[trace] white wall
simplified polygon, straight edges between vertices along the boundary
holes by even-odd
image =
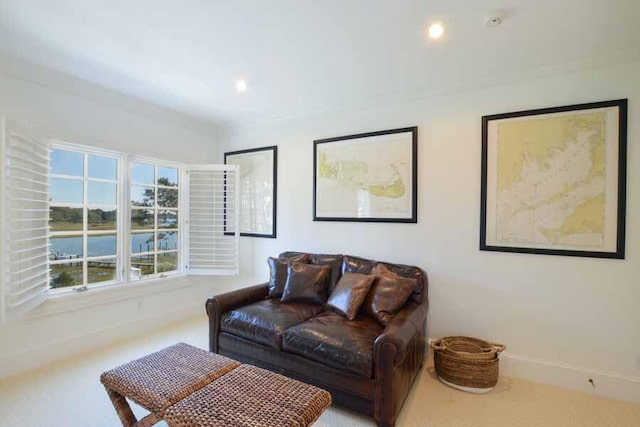
[[[65,141],[102,147],[165,159],[189,162],[203,162],[217,158],[218,150],[215,141],[216,129],[205,123],[71,77],[0,53],[0,111],[13,119],[36,125],[51,136]]]
[[[178,161],[211,161],[218,157],[214,129],[171,111],[164,110],[95,86],[7,57],[0,57],[0,113],[17,120],[38,125],[50,136],[67,141]],[[129,293],[118,293],[117,298],[111,294],[109,303],[90,307],[92,292],[70,296],[72,302],[76,301],[86,308],[64,312],[67,301],[47,301],[25,320],[0,326],[0,378],[96,347],[184,318],[204,313],[205,296],[219,292],[214,280],[203,278],[172,281],[161,293],[131,297]]]
[[[640,118],[637,107],[640,102],[640,61],[603,68],[579,71],[398,105],[383,105],[364,111],[347,111],[254,125],[221,135],[223,151],[278,144],[278,239],[242,238],[243,272],[236,285],[246,285],[264,281],[268,276],[266,258],[285,250],[349,254],[377,259],[418,265],[428,272],[430,287],[429,336],[470,335],[504,343],[509,347],[501,365],[504,373],[640,403],[640,309],[640,176]],[[481,115],[629,97],[627,228],[627,260],[614,260],[484,252],[479,251]],[[313,139],[415,125],[419,125],[419,215],[417,224],[385,224],[312,222]],[[596,379],[596,389],[587,383],[588,378]]]

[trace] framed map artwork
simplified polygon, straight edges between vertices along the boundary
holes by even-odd
[[[624,259],[625,251],[627,99],[508,113],[482,117],[482,152],[480,250],[589,257]]]
[[[276,217],[277,177],[277,146],[264,147],[224,153],[224,164],[238,165],[240,176],[240,236],[276,238]],[[227,233],[233,234],[231,230],[225,229]]]
[[[408,223],[417,223],[417,127],[410,127],[317,140],[314,142],[314,186],[313,221],[397,222]]]

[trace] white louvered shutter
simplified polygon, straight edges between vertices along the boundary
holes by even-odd
[[[1,188],[2,212],[2,233],[1,252],[3,269],[1,280],[1,319],[3,323],[21,315],[47,299],[49,286],[49,268],[48,264],[49,248],[48,234],[49,218],[49,152],[48,143],[42,138],[37,136],[35,131],[2,118],[2,184]]]
[[[188,208],[186,227],[187,231],[187,251],[185,271],[189,274],[212,275],[237,275],[239,271],[239,231],[239,196],[239,175],[237,167],[233,165],[207,165],[200,166],[190,165],[186,173]]]

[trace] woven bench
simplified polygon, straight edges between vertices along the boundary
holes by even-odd
[[[150,426],[164,419],[170,427],[221,426],[255,427],[260,426],[302,427],[312,425],[333,400],[327,391],[251,365],[242,365],[236,361],[183,343],[179,343],[103,373],[100,378],[124,426]],[[151,413],[138,421],[127,402],[127,398],[148,409]]]

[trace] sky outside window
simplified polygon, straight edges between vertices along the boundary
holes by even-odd
[[[88,175],[90,179],[91,178],[113,180],[115,181],[117,178],[117,160],[115,159],[101,156],[89,155]]]
[[[131,165],[131,176],[132,182],[142,184],[147,184],[154,185],[154,165],[150,164],[138,163],[133,162]]]
[[[51,153],[51,174],[57,174],[83,177],[83,154],[64,150],[54,149]]]
[[[88,204],[111,205],[117,205],[117,185],[114,183],[96,182],[88,181]]]
[[[174,168],[162,167],[158,167],[158,180],[157,185],[174,186],[178,186],[178,169]]]
[[[79,180],[60,178],[50,178],[50,195],[52,203],[66,203],[83,204],[83,181]]]
[[[84,157],[82,153],[58,149],[52,149],[51,154],[51,174],[76,177],[79,179],[71,179],[55,177],[50,179],[50,186],[51,202],[55,204],[82,204],[84,196],[83,182],[81,179],[84,175]],[[94,155],[88,155],[88,178],[93,179],[100,179],[117,180],[117,159]],[[113,183],[96,182],[88,181],[88,204],[116,205],[117,184]]]

